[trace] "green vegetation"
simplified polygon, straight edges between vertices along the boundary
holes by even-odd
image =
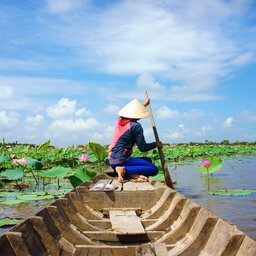
[[[44,190],[46,185],[45,181],[48,180],[51,184],[54,180],[58,185],[58,189],[61,187],[59,183],[60,179],[69,179],[72,185],[76,186],[89,179],[95,176],[100,172],[106,169],[106,166],[108,162],[107,153],[107,147],[104,147],[94,142],[91,142],[87,145],[82,145],[73,147],[63,148],[54,147],[50,145],[50,140],[37,147],[33,145],[0,144],[0,182],[3,189],[12,182],[15,183],[14,187],[20,190],[31,186],[31,179],[34,179],[37,188],[35,189],[38,191],[40,187]]]
[[[213,195],[224,196],[246,196],[251,194],[256,193],[256,189],[245,189],[235,188],[232,188],[228,189],[224,189],[212,192],[209,192]]]
[[[21,145],[16,143],[6,144],[0,144],[0,207],[8,209],[12,208],[16,209],[25,208],[30,204],[35,204],[44,200],[51,200],[63,196],[73,188],[87,180],[106,170],[108,166],[108,146],[103,146],[94,142],[89,142],[88,145],[82,145],[63,148],[51,146],[51,142],[47,141],[40,146],[25,144]],[[230,144],[227,139],[218,144],[207,141],[204,144],[200,143],[178,144],[175,145],[165,144],[163,150],[167,162],[179,162],[188,159],[195,159],[208,160],[211,164],[198,167],[202,175],[208,174],[208,191],[210,191],[210,180],[209,175],[220,169],[224,158],[234,155],[256,155],[256,143],[238,143]],[[149,156],[159,168],[160,172],[154,179],[163,179],[163,176],[157,148],[147,153],[142,153],[135,146],[133,156]],[[224,189],[220,191],[210,192],[212,195],[233,196],[241,196],[248,195],[255,192],[256,190],[236,189]],[[0,227],[4,227],[18,223],[21,219],[14,219],[3,217],[0,221]]]
[[[74,188],[85,181],[90,179],[106,169],[108,165],[108,146],[103,146],[94,142],[89,142],[88,145],[82,145],[63,148],[51,146],[51,142],[47,141],[39,146],[25,144],[21,145],[15,143],[9,144],[0,144],[0,183],[2,191],[9,190],[12,183],[12,190],[17,189],[21,191],[28,191],[35,193],[49,190],[50,185],[56,184],[55,190],[63,187],[60,183],[63,179],[70,182]],[[209,159],[211,163],[210,168],[200,167],[201,174],[211,173],[219,169],[222,164],[221,158],[233,155],[256,155],[256,143],[238,143],[230,144],[228,140],[225,140],[220,144],[207,142],[203,144],[198,143],[180,144],[173,145],[164,144],[163,151],[167,161],[174,162],[181,161],[188,158],[195,159],[199,158],[204,159]],[[160,172],[156,177],[160,179],[163,175],[160,164],[157,148],[147,153],[142,153],[135,146],[133,156],[149,156],[159,168]],[[23,202],[31,200],[36,200],[52,198],[57,195],[47,194],[30,196],[24,195],[14,196],[17,202]],[[2,204],[13,204],[7,200]]]

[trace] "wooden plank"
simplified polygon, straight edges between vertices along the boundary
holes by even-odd
[[[168,253],[165,243],[154,243],[153,246],[155,253],[157,256],[168,256]]]
[[[103,215],[107,217],[109,217],[109,212],[112,211],[135,211],[138,217],[139,216],[142,214],[142,209],[139,207],[130,207],[128,208],[124,207],[120,208],[116,208],[112,207],[113,208],[103,208],[102,211]]]
[[[153,185],[148,182],[134,182],[135,185],[138,191],[142,190],[143,191],[154,191],[155,189]]]
[[[108,184],[113,184],[119,187],[114,190],[115,191],[121,191],[122,186],[123,185],[116,180],[115,179],[111,180],[113,179],[103,179],[101,180],[100,180],[89,189],[91,191],[105,191],[103,188],[102,190],[96,189],[96,186],[100,184],[104,184],[106,186]],[[107,192],[109,192],[108,190]]]
[[[95,183],[93,187],[88,190],[93,191],[104,191],[102,190],[97,190],[96,187],[97,185],[102,183],[106,185],[112,181],[109,179],[101,179],[103,180],[99,180],[96,184]]]
[[[119,186],[118,187],[115,191],[121,191],[122,185],[122,184],[117,181],[119,180],[114,179],[112,182],[112,184]]]
[[[118,232],[119,233],[132,235],[130,234],[145,234],[145,230],[143,226],[139,217],[137,216],[135,211],[110,211],[110,219],[112,226],[112,228]]]
[[[137,191],[137,188],[135,184],[133,183],[135,182],[129,182],[131,181],[123,183],[123,191]]]

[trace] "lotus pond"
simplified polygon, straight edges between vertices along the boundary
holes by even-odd
[[[214,173],[213,176],[201,175],[198,170],[202,160],[191,160],[174,164],[170,164],[170,167],[172,178],[177,181],[176,190],[196,203],[207,209],[214,214],[226,220],[230,223],[235,224],[237,227],[248,235],[256,240],[256,156],[237,156],[223,159],[223,164],[220,171]],[[208,194],[208,181],[209,179],[210,190]]]
[[[81,183],[93,177],[108,168],[107,147],[91,142],[87,145],[74,146],[66,148],[52,147],[48,141],[39,146],[29,145],[0,145],[0,233],[7,231],[13,224],[34,214]],[[240,229],[252,237],[256,238],[255,218],[256,214],[256,145],[247,143],[233,144],[195,144],[164,145],[163,151],[169,164],[172,179],[177,181],[176,190],[217,215],[235,224]],[[202,173],[202,159],[210,159],[212,163],[209,172],[215,171],[212,176]],[[158,153],[156,149],[146,154],[159,166]],[[139,156],[146,155],[135,148],[134,155]],[[164,179],[161,171],[157,179]],[[243,189],[229,191],[228,188]]]

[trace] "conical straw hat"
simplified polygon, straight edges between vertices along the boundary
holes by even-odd
[[[149,113],[144,105],[140,103],[137,99],[134,99],[125,106],[118,112],[119,115],[126,118],[130,118],[139,119],[149,117],[150,113]]]

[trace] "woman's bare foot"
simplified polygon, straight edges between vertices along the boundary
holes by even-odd
[[[123,183],[124,181],[125,172],[125,168],[123,167],[116,167],[115,169],[118,175],[118,182]]]
[[[143,175],[136,174],[132,175],[129,176],[137,182],[148,182],[149,180],[149,178]]]

